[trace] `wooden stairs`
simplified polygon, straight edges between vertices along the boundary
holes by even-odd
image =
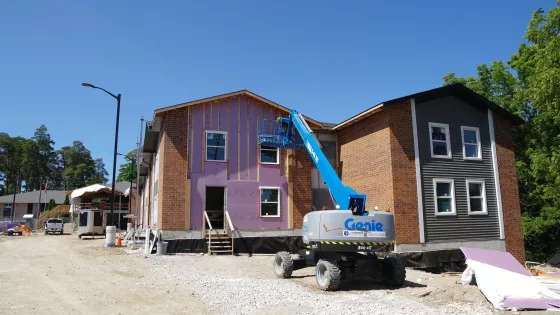
[[[224,211],[225,223],[225,229],[213,229],[212,225],[208,216],[207,211],[203,211],[202,226],[202,238],[206,240],[209,255],[213,255],[228,254],[234,255],[234,247],[235,229],[232,222],[230,217],[228,211]]]
[[[227,254],[234,255],[233,239],[225,233],[212,233],[216,231],[207,231],[207,235],[206,237],[208,248],[208,255],[222,255]]]
[[[43,212],[40,216],[38,222],[37,228],[40,229],[44,228],[45,223],[48,219],[55,218],[62,214],[69,214],[70,209],[70,205],[59,205],[54,208],[48,212]]]

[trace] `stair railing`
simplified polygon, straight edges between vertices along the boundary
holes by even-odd
[[[235,229],[233,225],[232,221],[229,215],[229,213],[226,209],[225,213],[226,221],[226,234],[230,237],[231,241],[231,246],[232,256],[234,253],[234,245]]]
[[[203,213],[202,232],[202,238],[205,239],[206,237],[206,224],[207,222],[210,232],[209,234],[208,232],[208,254],[211,254],[210,246],[212,233],[213,228],[207,213],[205,210]]]

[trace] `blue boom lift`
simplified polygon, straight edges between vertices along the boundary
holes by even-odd
[[[259,145],[264,146],[293,149],[306,149],[328,188],[337,210],[312,211],[303,217],[302,238],[306,246],[297,253],[280,252],[276,254],[273,267],[278,278],[289,278],[293,271],[309,266],[316,266],[316,281],[321,290],[337,290],[341,281],[356,275],[382,278],[388,285],[401,286],[406,278],[404,264],[398,258],[387,255],[390,246],[394,244],[394,218],[392,213],[377,211],[368,212],[365,208],[367,195],[357,193],[354,189],[343,184],[321,149],[319,142],[303,116],[293,109],[288,117],[279,117],[276,121],[262,120],[259,127]]]

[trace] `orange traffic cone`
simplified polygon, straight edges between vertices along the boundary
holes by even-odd
[[[116,245],[117,247],[121,247],[122,245],[122,243],[120,237],[117,237],[116,240]]]

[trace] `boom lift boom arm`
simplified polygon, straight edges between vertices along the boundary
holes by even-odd
[[[277,118],[278,128],[277,136],[272,137],[260,135],[259,143],[269,146],[298,149],[304,147],[308,152],[313,162],[317,168],[329,190],[332,197],[336,204],[336,209],[350,210],[356,215],[367,216],[369,212],[365,211],[366,195],[357,193],[353,188],[344,185],[322,151],[320,145],[313,132],[302,115],[295,110],[291,110],[289,117],[281,117]],[[296,136],[295,129],[302,139],[303,143],[296,141]]]

